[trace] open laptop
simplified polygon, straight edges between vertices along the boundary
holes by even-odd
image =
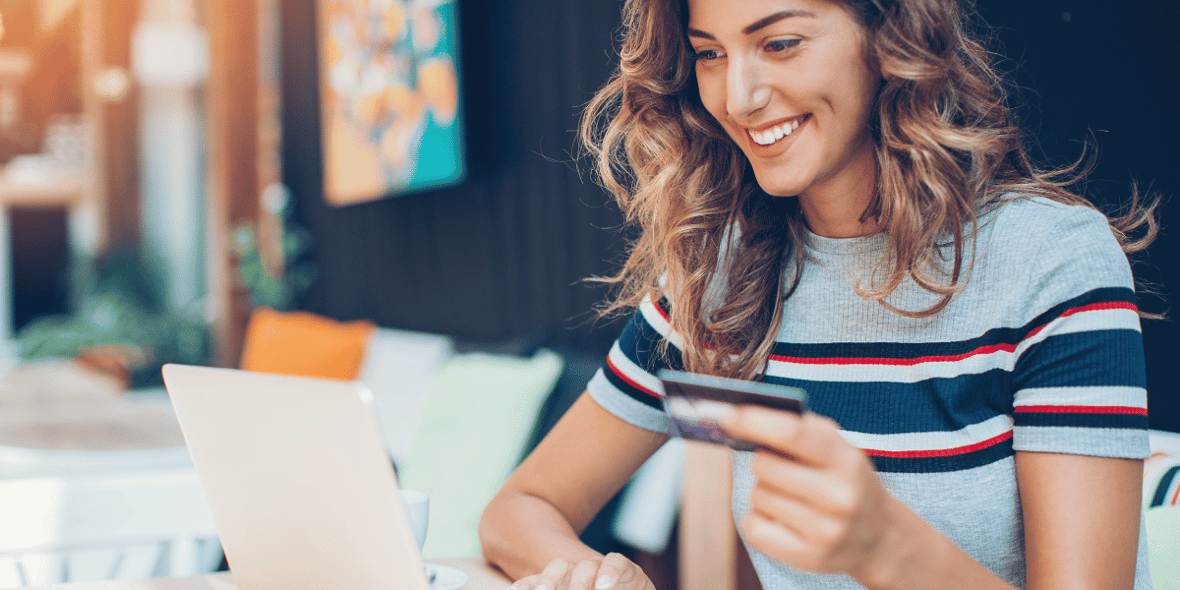
[[[276,375],[203,367],[168,365],[163,367],[164,380],[209,503],[227,559],[240,590],[279,590],[369,589],[430,590],[419,552],[399,498],[396,480],[369,404],[371,396],[364,386],[351,382]]]

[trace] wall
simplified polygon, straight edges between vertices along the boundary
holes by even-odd
[[[466,47],[463,54],[472,172],[467,182],[456,188],[341,209],[327,209],[319,194],[317,105],[315,101],[314,21],[310,3],[292,3],[284,14],[285,130],[286,179],[299,199],[301,220],[312,229],[322,280],[304,303],[308,308],[340,318],[370,317],[383,324],[489,340],[511,338],[602,353],[618,328],[580,324],[586,310],[603,294],[576,281],[611,268],[605,261],[620,254],[620,234],[604,230],[618,223],[617,211],[603,205],[605,196],[568,162],[578,109],[607,76],[619,1],[478,0],[460,2]],[[1178,21],[1178,4],[1155,1],[1120,5],[1117,10],[1095,0],[1001,1],[980,3],[1010,59],[1001,62],[1023,89],[1012,98],[1036,139],[1030,140],[1035,152],[1060,165],[1078,157],[1086,137],[1094,136],[1100,157],[1087,193],[1098,201],[1119,202],[1132,180],[1168,195],[1180,195],[1180,151],[1174,138],[1180,135],[1180,74],[1175,66],[1180,41],[1165,28]],[[1180,431],[1180,403],[1174,368],[1180,330],[1170,321],[1145,321],[1152,426]],[[1136,272],[1159,285],[1165,299],[1175,302],[1180,276],[1176,239],[1167,228]],[[1159,312],[1167,306],[1160,297],[1145,296],[1141,306]],[[1180,214],[1167,208],[1165,226]]]
[[[600,229],[618,225],[618,212],[603,206],[605,195],[569,163],[578,106],[587,101],[609,72],[610,42],[620,6],[618,2],[533,2],[486,0],[460,3],[470,167],[469,178],[459,187],[336,209],[323,205],[320,189],[313,9],[310,2],[289,3],[284,11],[285,180],[298,198],[300,219],[312,230],[321,277],[305,306],[341,318],[369,317],[384,325],[441,332],[477,340],[523,339],[529,343],[605,351],[617,329],[594,330],[584,324],[587,311],[603,294],[577,281],[610,268],[605,261],[618,253],[618,235]]]

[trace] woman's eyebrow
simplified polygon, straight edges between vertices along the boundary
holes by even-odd
[[[784,10],[765,17],[749,25],[742,30],[743,34],[748,35],[779,21],[787,18],[796,17],[803,17],[816,18],[815,14],[809,11],[801,10]]]
[[[798,17],[803,17],[816,18],[815,14],[809,11],[801,10],[785,10],[770,15],[758,20],[742,29],[743,34],[748,35],[777,22],[787,18]],[[714,36],[706,32],[689,27],[685,30],[689,37],[696,37],[715,40]]]

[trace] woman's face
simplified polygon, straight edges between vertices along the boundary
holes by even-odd
[[[777,196],[811,196],[826,200],[851,198],[847,194],[873,185],[875,171],[873,150],[868,121],[881,76],[865,61],[862,29],[844,9],[826,0],[688,0],[689,18],[687,34],[696,54],[696,74],[702,103],[747,155],[762,190]]]

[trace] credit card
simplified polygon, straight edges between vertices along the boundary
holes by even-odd
[[[806,392],[800,388],[768,383],[725,378],[663,369],[657,374],[664,387],[664,409],[672,424],[671,434],[687,439],[725,445],[737,450],[750,451],[759,448],[756,444],[730,436],[720,427],[720,420],[741,405],[757,405],[801,414],[806,411]]]

